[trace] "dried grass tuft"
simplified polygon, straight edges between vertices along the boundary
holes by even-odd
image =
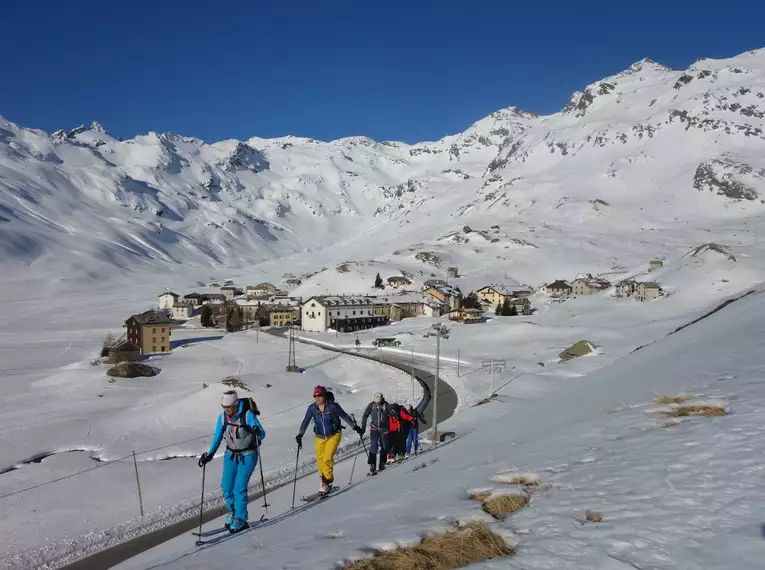
[[[664,416],[674,417],[701,416],[712,417],[715,416],[724,416],[728,414],[724,406],[717,404],[689,404],[676,407],[671,410],[662,412]]]
[[[662,427],[667,428],[675,427],[675,426],[679,425],[679,421],[670,420],[662,423]]]
[[[667,395],[656,394],[654,401],[658,404],[680,404],[685,402],[691,399],[693,396],[685,394],[677,395],[673,396]]]
[[[476,523],[463,530],[449,532],[422,539],[419,545],[374,553],[373,558],[361,560],[343,566],[340,570],[447,570],[459,568],[483,561],[514,554],[516,550],[504,541],[501,536],[488,530],[483,524]]]
[[[485,492],[474,492],[469,494],[469,497],[474,500],[482,502],[489,498],[492,492],[488,491],[483,491]]]
[[[508,514],[512,513],[530,504],[528,495],[498,495],[484,500],[482,506],[483,510],[494,518],[500,520],[504,520]]]

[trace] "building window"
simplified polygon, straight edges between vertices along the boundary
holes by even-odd
[[[161,352],[166,352],[166,347],[164,346],[161,347]]]
[[[157,340],[155,336],[152,340],[153,343],[156,343],[157,341]]]
[[[153,327],[152,332],[152,333],[156,333],[157,332],[155,327],[154,329]]]
[[[152,347],[152,352],[157,352],[157,347],[155,346]]]

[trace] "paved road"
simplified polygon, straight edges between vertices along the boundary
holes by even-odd
[[[101,551],[64,567],[63,570],[105,570],[171,539],[191,531],[197,527],[199,518],[193,518],[170,525]],[[404,355],[400,355],[373,350],[339,349],[298,340],[329,351],[338,352],[382,363],[396,368],[408,374],[412,372],[412,360]],[[418,408],[423,414],[429,426],[432,426],[433,406],[432,397],[435,377],[433,373],[419,367],[420,359],[415,358],[413,373],[423,388],[424,396]],[[457,394],[447,383],[439,379],[439,423],[454,415],[458,402]],[[203,522],[208,522],[223,515],[225,509],[221,506],[205,512]],[[266,332],[283,338],[284,329],[270,329]],[[250,493],[249,502],[262,497],[262,493]]]

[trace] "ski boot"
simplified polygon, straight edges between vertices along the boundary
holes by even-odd
[[[229,531],[235,519],[235,518],[233,513],[229,513],[226,518],[224,525],[224,527]]]
[[[240,532],[248,527],[247,521],[240,519],[234,519],[232,523],[229,528],[229,533],[234,534]]]

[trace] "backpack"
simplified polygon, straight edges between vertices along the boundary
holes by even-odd
[[[243,403],[243,407],[242,412],[244,418],[247,411],[252,411],[255,416],[260,415],[257,405],[254,399],[250,397],[245,398],[240,398],[238,402]]]
[[[388,405],[388,411],[390,416],[396,419],[399,419],[399,413],[400,405],[395,403],[391,403],[389,404]]]
[[[252,411],[255,416],[261,415],[254,399],[250,397],[240,398],[236,403],[242,405],[242,411],[240,420],[242,425],[246,425],[246,417],[247,411]],[[223,417],[224,426],[233,425],[228,423],[227,415],[224,412]],[[257,442],[253,441],[252,445],[247,450],[255,449],[257,446]],[[239,433],[239,427],[237,427],[237,438]]]

